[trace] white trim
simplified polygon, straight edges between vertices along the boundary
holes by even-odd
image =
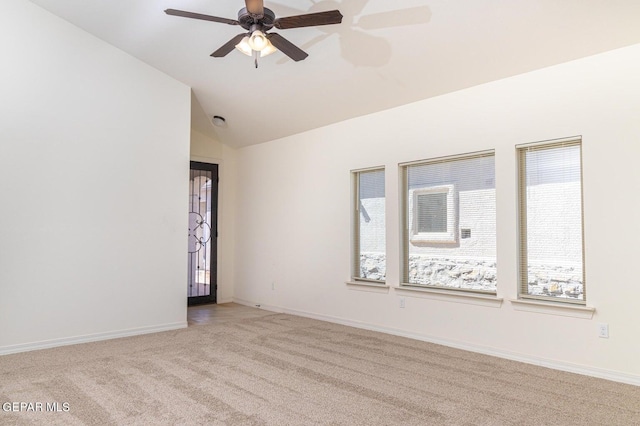
[[[432,288],[412,286],[406,284],[393,288],[398,292],[414,293],[409,296],[459,303],[469,304],[496,308],[500,308],[504,299],[493,294],[484,294],[471,291],[460,290],[456,289],[448,290],[436,288]]]
[[[385,169],[385,165],[379,165],[381,166],[376,166],[363,168],[350,170],[351,173],[356,174],[363,172],[368,172],[381,170],[384,171]]]
[[[388,288],[389,286],[383,281],[363,280],[359,280],[355,279],[350,281],[346,281],[345,284],[350,285],[367,286],[383,288]]]
[[[465,159],[481,157],[486,157],[495,156],[495,149],[488,149],[490,150],[485,150],[466,153],[447,156],[438,157],[429,159],[425,159],[403,162],[399,163],[399,167],[403,168],[407,166],[418,165],[447,162],[460,159]]]
[[[538,300],[526,299],[509,299],[515,310],[537,313],[564,316],[591,320],[595,312],[595,308],[581,305],[557,302],[547,302]]]
[[[271,305],[266,305],[261,303],[253,302],[238,298],[234,297],[232,302],[247,306],[252,307],[269,311],[277,313],[284,313],[283,308]]]
[[[366,291],[380,293],[389,293],[390,286],[383,282],[363,281],[354,280],[345,282],[345,283],[350,290]]]
[[[201,163],[216,164],[221,165],[221,164],[223,160],[219,158],[212,157],[198,156],[190,156],[190,161],[203,162]]]
[[[109,332],[99,333],[72,337],[48,340],[37,342],[0,347],[0,355],[5,355],[36,350],[100,341],[133,336],[174,330],[187,328],[188,324],[185,320],[184,322],[171,323],[162,325],[142,327]]]
[[[271,307],[273,311],[293,315],[374,331],[413,339],[483,354],[553,369],[568,372],[634,385],[640,387],[640,375],[634,375],[612,370],[592,367],[533,356],[486,346],[470,344],[462,342],[434,337],[417,333],[409,332],[393,328],[379,326],[363,322],[291,309],[276,307]],[[250,302],[234,299],[237,303],[256,306]]]
[[[561,138],[547,140],[541,141],[530,142],[521,144],[518,144],[515,146],[517,149],[533,147],[548,145],[551,146],[558,144],[567,143],[580,143],[582,139],[582,135],[576,135],[576,136]]]

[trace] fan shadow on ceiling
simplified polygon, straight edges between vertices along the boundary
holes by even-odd
[[[320,12],[326,10],[339,9],[344,17],[340,26],[325,26],[316,28],[321,34],[300,45],[301,48],[308,51],[315,45],[332,36],[338,35],[339,39],[342,58],[357,67],[379,67],[389,63],[392,53],[391,45],[386,39],[370,34],[369,31],[403,26],[427,24],[431,19],[431,9],[427,6],[421,6],[379,13],[361,15],[369,0],[345,0],[341,1],[327,0],[315,2],[308,10],[301,10],[282,5],[276,2],[267,1],[270,6],[283,16]],[[289,61],[288,57],[278,60],[276,64],[283,64]],[[370,54],[361,54],[364,52],[370,52]]]

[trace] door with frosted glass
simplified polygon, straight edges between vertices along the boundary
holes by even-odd
[[[218,190],[218,165],[191,161],[189,187],[189,213],[188,236],[188,304],[216,303],[217,239],[217,212]]]

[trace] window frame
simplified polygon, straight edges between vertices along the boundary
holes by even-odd
[[[587,287],[585,261],[584,208],[583,183],[582,136],[573,137],[550,140],[516,145],[517,191],[517,197],[518,269],[518,300],[534,302],[545,302],[553,304],[561,304],[577,306],[587,306]],[[572,146],[579,146],[580,170],[580,215],[582,277],[582,299],[566,298],[529,294],[528,282],[529,274],[528,270],[529,264],[527,230],[527,206],[526,153],[535,150],[548,150]]]
[[[361,209],[360,208],[360,180],[359,178],[362,173],[375,172],[383,172],[383,177],[386,180],[386,171],[385,166],[377,166],[367,168],[351,170],[351,206],[352,214],[351,223],[352,229],[351,236],[351,255],[352,259],[351,264],[351,282],[356,283],[369,283],[379,285],[386,285],[386,270],[384,280],[380,280],[361,277],[361,255],[360,232]],[[385,180],[385,220],[386,221],[386,182]],[[386,268],[386,240],[385,242],[385,270]],[[385,223],[385,236],[386,234],[386,222]]]
[[[457,242],[457,206],[455,202],[455,193],[456,189],[454,184],[441,185],[421,188],[413,190],[412,195],[413,215],[410,227],[410,241],[416,243],[435,243],[444,244]],[[442,194],[446,194],[446,231],[431,231],[419,232],[420,205],[418,202],[418,196],[428,194]]]
[[[497,285],[495,290],[487,290],[431,285],[409,282],[409,246],[411,242],[431,244],[444,247],[459,243],[459,222],[458,189],[455,183],[432,186],[431,188],[451,187],[451,197],[447,199],[454,203],[453,216],[451,223],[453,227],[453,241],[418,240],[412,239],[411,221],[409,210],[409,167],[414,166],[443,163],[485,157],[493,157],[495,166],[495,149],[486,150],[401,163],[397,166],[400,176],[400,225],[401,229],[400,254],[400,289],[410,290],[415,289],[420,291],[437,293],[448,292],[452,294],[489,297],[493,300],[497,295]],[[415,207],[411,214],[415,216]]]

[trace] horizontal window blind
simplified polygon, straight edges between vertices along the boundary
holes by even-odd
[[[384,281],[386,276],[385,189],[385,173],[383,168],[370,170],[353,172],[354,176],[354,229],[353,244],[354,248],[353,259],[353,278],[357,280]]]
[[[520,297],[578,303],[584,304],[586,297],[584,271],[581,139],[573,139],[518,147],[519,203],[519,240]]]
[[[403,193],[402,198],[403,240],[402,285],[433,287],[447,289],[491,293],[496,293],[496,215],[495,192],[495,164],[493,151],[489,151],[402,164]]]

